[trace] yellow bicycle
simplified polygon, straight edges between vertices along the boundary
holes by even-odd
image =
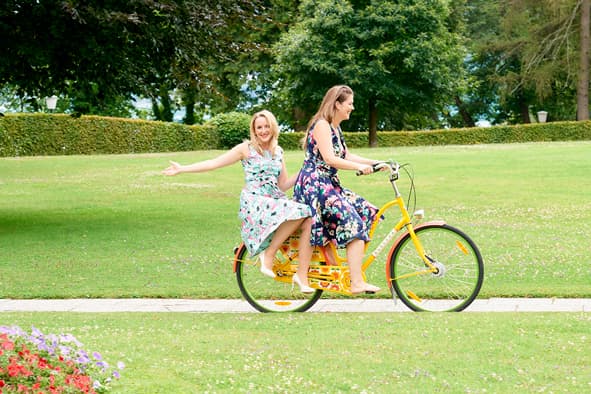
[[[387,221],[379,219],[372,224],[369,234],[372,240],[365,245],[365,259],[362,266],[363,274],[389,245],[389,251],[386,261],[386,280],[394,301],[397,297],[413,311],[461,311],[471,304],[478,294],[483,283],[484,271],[483,260],[477,246],[464,232],[441,221],[420,222],[424,215],[422,210],[416,211],[411,217],[397,185],[401,169],[404,169],[410,181],[409,202],[416,199],[413,175],[408,169],[408,165],[400,165],[394,162],[380,162],[374,166],[374,172],[387,171],[394,194],[394,199],[384,204],[379,210],[376,218],[387,217],[386,212],[396,206],[401,214],[399,222],[394,223],[375,248],[368,254],[376,232]],[[308,274],[309,283],[316,291],[307,295],[292,286],[292,276],[296,273],[297,266],[299,235],[294,233],[282,246],[276,254],[273,269],[276,275],[273,280],[260,274],[260,261],[256,258],[250,258],[243,243],[235,249],[234,270],[241,293],[253,307],[262,312],[304,312],[311,308],[320,298],[324,291],[351,296],[349,269],[345,258],[341,256],[333,244],[315,248]]]

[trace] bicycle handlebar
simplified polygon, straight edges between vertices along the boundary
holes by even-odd
[[[372,169],[372,173],[379,171],[385,168],[389,168],[391,174],[397,174],[400,167],[398,163],[391,161],[381,161],[371,165]],[[356,173],[357,177],[365,174],[360,170],[359,169]]]

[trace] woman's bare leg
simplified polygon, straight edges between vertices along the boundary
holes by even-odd
[[[311,257],[313,252],[313,249],[310,243],[311,235],[312,218],[306,218],[301,225],[301,229],[302,229],[299,241],[299,253],[298,251],[299,263],[298,268],[296,274],[299,278],[301,283],[308,286],[308,277],[307,277],[310,264]]]
[[[348,243],[346,247],[347,260],[349,266],[351,281],[351,292],[355,294],[360,293],[365,291],[376,292],[380,290],[379,288],[365,282],[362,275],[362,264],[365,242],[360,239],[355,239]]]
[[[264,252],[264,260],[265,264],[268,269],[272,269],[273,263],[274,258],[277,251],[281,245],[290,235],[294,233],[297,228],[301,225],[305,218],[300,219],[287,221],[281,224],[277,229],[272,237],[271,242],[269,246]]]

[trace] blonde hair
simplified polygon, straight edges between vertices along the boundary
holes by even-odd
[[[255,128],[255,120],[261,117],[266,119],[269,124],[272,136],[269,149],[272,154],[275,154],[275,149],[278,145],[279,127],[277,121],[275,117],[270,111],[266,110],[262,110],[254,114],[251,119],[250,126],[250,145],[260,154],[264,153],[263,152],[256,135]]]
[[[318,120],[322,119],[326,120],[329,124],[333,121],[336,110],[336,102],[342,103],[349,98],[353,94],[353,90],[348,85],[335,85],[328,90],[325,95],[316,114],[311,119],[307,126],[307,132],[303,146],[306,147],[307,143],[307,137],[311,128]]]

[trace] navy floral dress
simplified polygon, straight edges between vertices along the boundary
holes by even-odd
[[[294,199],[309,206],[312,211],[313,222],[312,227],[311,244],[319,246],[326,245],[329,241],[334,241],[337,247],[342,248],[355,239],[369,240],[368,232],[378,210],[376,207],[350,190],[341,186],[337,173],[337,169],[330,166],[323,160],[314,137],[313,125],[307,136],[307,144],[304,163],[294,186]],[[340,128],[334,130],[331,125],[332,141],[335,155],[342,158],[346,156],[347,148]]]

